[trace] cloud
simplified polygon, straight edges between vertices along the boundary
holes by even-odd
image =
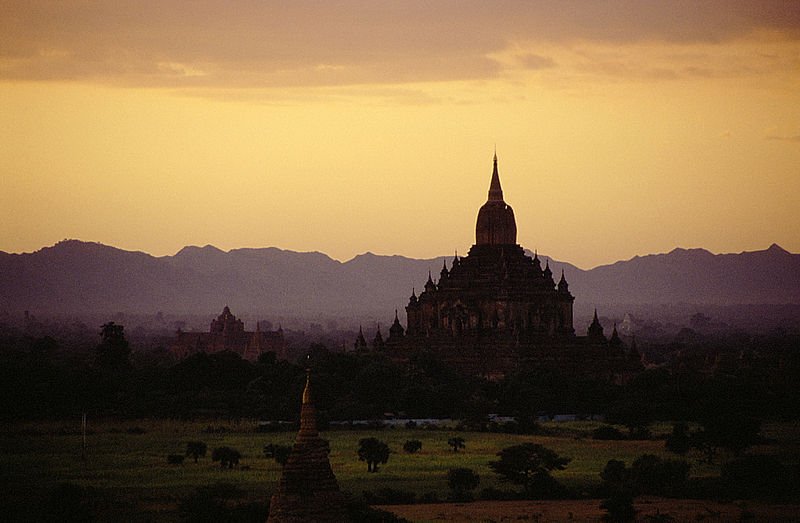
[[[768,140],[782,141],[791,142],[795,142],[800,143],[800,134],[796,135],[769,135],[765,138]]]
[[[499,1],[490,3],[474,0],[380,2],[372,0],[347,0],[336,2],[291,2],[244,0],[235,3],[207,0],[164,0],[68,2],[0,0],[0,80],[79,80],[117,85],[201,89],[335,86],[369,84],[389,84],[498,78],[505,68],[546,69],[555,67],[556,59],[526,50],[514,63],[501,64],[490,57],[525,41],[568,47],[577,43],[621,46],[646,42],[663,42],[677,44],[726,42],[762,30],[772,30],[791,40],[800,37],[800,11],[790,2],[763,0],[741,1],[729,0],[649,2],[619,0],[615,2]],[[600,63],[596,70],[609,74],[625,70],[620,64]],[[652,70],[649,75],[669,74],[669,70]]]
[[[542,69],[554,67],[556,64],[552,58],[546,57],[531,53],[527,53],[518,57],[518,61],[527,69]]]

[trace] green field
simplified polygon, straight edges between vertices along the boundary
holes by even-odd
[[[294,433],[256,433],[254,423],[154,421],[102,422],[92,423],[90,419],[86,463],[81,460],[80,423],[31,423],[6,426],[0,434],[0,476],[10,488],[4,495],[20,503],[32,502],[58,482],[69,482],[92,488],[113,502],[114,510],[127,515],[140,514],[143,520],[174,519],[177,503],[196,488],[220,482],[233,483],[245,491],[249,501],[266,502],[280,475],[280,465],[263,456],[262,449],[268,443],[291,443]],[[487,465],[501,448],[524,442],[539,443],[573,459],[565,470],[554,475],[577,492],[587,491],[599,482],[599,473],[610,458],[630,462],[646,452],[670,458],[663,448],[663,440],[633,441],[595,441],[588,436],[597,423],[577,422],[544,424],[551,436],[533,436],[430,430],[389,429],[366,431],[330,431],[322,435],[331,442],[331,464],[343,490],[358,496],[365,490],[375,490],[387,487],[414,492],[419,497],[426,493],[435,493],[443,500],[447,495],[446,474],[449,467],[473,468],[481,477],[480,487],[512,488],[500,482]],[[797,456],[799,429],[795,424],[765,425],[763,432],[771,441],[753,451]],[[356,451],[358,439],[374,436],[387,442],[394,453],[377,474],[368,474],[366,464],[358,461]],[[244,455],[241,464],[250,470],[224,470],[210,459],[210,449],[219,446],[233,447]],[[182,454],[191,439],[207,442],[209,454],[195,465],[189,457],[182,465],[167,465],[167,454]],[[467,449],[454,454],[447,445],[447,439],[455,435],[465,438]],[[423,446],[418,454],[404,454],[401,447],[407,439],[419,439]],[[692,458],[692,475],[716,475],[719,467],[701,466]],[[225,428],[225,433],[207,433],[208,426]],[[132,429],[144,429],[142,434],[128,433]]]

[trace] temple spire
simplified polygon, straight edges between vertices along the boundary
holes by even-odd
[[[311,371],[310,364],[306,370],[306,383],[302,397],[300,427],[295,442],[283,468],[278,485],[270,501],[267,523],[294,523],[298,522],[337,523],[349,521],[345,499],[340,490],[329,460],[329,444],[319,437],[311,389]]]
[[[503,194],[499,178],[498,167],[498,163],[496,151],[493,158],[493,170],[490,185],[488,196],[488,201],[503,201]]]

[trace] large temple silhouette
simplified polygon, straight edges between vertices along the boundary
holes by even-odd
[[[406,332],[408,336],[428,336],[445,335],[460,336],[481,334],[510,335],[519,338],[549,338],[574,335],[572,305],[574,298],[570,293],[563,272],[556,286],[548,261],[543,269],[537,255],[530,259],[516,241],[516,224],[513,209],[504,201],[495,154],[487,202],[479,210],[476,227],[476,241],[465,258],[455,257],[449,270],[446,265],[442,268],[438,282],[434,283],[430,273],[420,296],[412,295],[406,308],[408,320]]]
[[[543,266],[538,256],[529,257],[517,242],[517,229],[513,209],[504,200],[495,153],[487,200],[478,212],[474,243],[465,257],[455,256],[448,269],[446,261],[436,282],[431,272],[419,296],[413,291],[406,308],[407,322],[405,333],[396,313],[385,347],[388,356],[399,362],[409,361],[415,352],[426,351],[466,373],[498,378],[523,364],[554,366],[563,371],[597,375],[619,380],[640,368],[638,354],[625,348],[618,336],[606,340],[596,316],[587,336],[576,336],[573,325],[573,300],[563,269],[556,283],[548,259]]]
[[[179,330],[170,347],[170,351],[175,358],[180,360],[198,352],[211,353],[226,351],[231,351],[237,353],[244,359],[251,361],[257,361],[260,355],[267,352],[272,352],[282,359],[286,359],[286,345],[282,329],[262,331],[257,321],[255,331],[245,331],[244,323],[234,315],[226,304],[220,315],[211,321],[209,332],[186,332]]]

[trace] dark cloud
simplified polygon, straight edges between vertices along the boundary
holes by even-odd
[[[682,42],[716,42],[745,35],[757,29],[774,29],[797,39],[800,13],[796,3],[764,0],[743,1],[727,0],[655,2],[529,1],[484,2],[475,0],[431,2],[423,1],[384,2],[369,0],[318,2],[171,0],[64,2],[37,0],[0,1],[0,78],[16,80],[85,80],[119,84],[173,87],[248,87],[377,84],[483,78],[496,76],[502,68],[488,57],[515,42],[569,43],[574,41],[616,43],[649,41]],[[529,68],[553,67],[552,58],[530,54],[521,56],[520,63]]]

